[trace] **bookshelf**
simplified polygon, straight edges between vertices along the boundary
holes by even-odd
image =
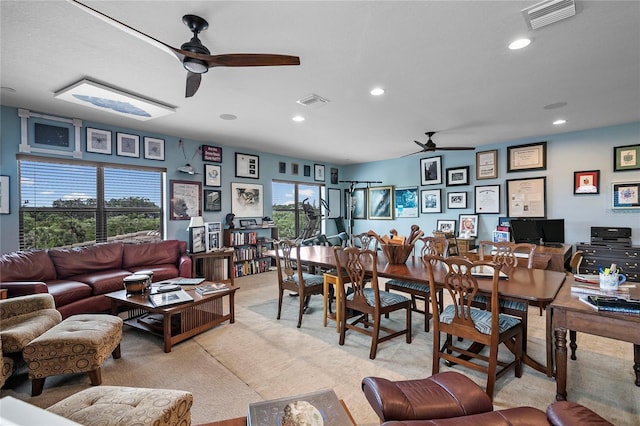
[[[238,277],[260,273],[269,271],[272,264],[272,259],[265,253],[269,250],[273,248],[273,241],[278,239],[278,230],[276,226],[264,227],[240,228],[225,229],[223,239],[224,245],[233,248],[235,257],[232,267],[232,273],[234,277]]]
[[[196,253],[189,253],[192,263],[192,277],[204,277],[207,281],[228,282],[232,287],[234,284],[234,274],[232,274],[234,262],[234,250],[230,248],[206,252]]]

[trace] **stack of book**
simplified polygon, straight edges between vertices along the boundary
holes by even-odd
[[[604,290],[600,288],[598,275],[576,275],[574,277],[574,281],[571,286],[571,292],[584,294],[606,296],[613,296],[628,299],[630,289],[637,287],[632,283],[624,284],[620,285],[616,290]]]
[[[229,289],[229,286],[225,283],[218,283],[208,282],[196,286],[194,291],[200,295],[205,295],[225,291]]]
[[[640,301],[639,301],[611,296],[588,295],[580,297],[580,300],[590,305],[599,311],[617,312],[626,313],[640,314]]]

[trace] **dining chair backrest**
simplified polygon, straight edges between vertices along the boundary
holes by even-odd
[[[378,241],[375,236],[366,232],[364,233],[352,235],[348,246],[361,249],[374,251],[374,252],[378,250]]]
[[[275,242],[276,263],[279,279],[282,281],[294,281],[294,276],[300,272],[298,267],[299,263],[299,253],[300,244],[292,240],[284,239]]]
[[[352,294],[353,303],[367,305],[367,300],[365,296],[365,289],[368,283],[370,283],[375,295],[375,306],[380,306],[377,270],[377,255],[376,251],[363,249],[356,247],[349,247],[345,248],[339,247],[334,247],[334,253],[338,270],[344,271],[343,277],[348,277],[346,285],[350,286],[351,290],[342,292],[343,297],[346,297],[347,293]]]
[[[421,258],[425,255],[432,255],[437,256],[448,257],[449,253],[449,239],[442,237],[435,237],[427,236],[427,237],[418,238],[423,244],[421,251]]]
[[[571,270],[574,274],[580,274],[580,273],[579,269],[583,258],[583,251],[581,250],[577,250],[572,256],[569,263]]]
[[[502,264],[504,269],[509,270],[520,265],[526,265],[527,269],[532,269],[534,265],[534,253],[537,247],[533,244],[525,243],[499,242],[485,241],[480,241],[478,252],[480,260],[487,260],[487,256],[495,263]],[[522,258],[517,254],[519,253],[527,258]]]

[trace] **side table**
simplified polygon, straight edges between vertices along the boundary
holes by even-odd
[[[196,253],[187,253],[192,261],[192,277],[198,277],[198,269],[202,276],[208,281],[224,281],[229,283],[234,287],[234,275],[232,270],[234,259],[234,250],[229,248],[224,248],[218,250]]]

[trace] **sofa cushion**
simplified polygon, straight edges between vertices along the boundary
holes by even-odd
[[[52,261],[46,251],[42,250],[29,252],[25,251],[21,251],[5,254],[0,257],[0,280],[5,282],[12,281],[46,281],[56,279],[56,270]]]
[[[77,275],[69,278],[71,279],[88,284],[92,289],[92,294],[95,295],[104,294],[125,289],[123,279],[131,274],[132,272],[118,269],[119,270],[108,270],[89,272],[85,274]]]
[[[61,279],[90,272],[112,269],[122,269],[123,244],[119,243],[106,243],[92,246],[69,249],[50,249],[48,252],[55,266],[58,278]]]
[[[166,240],[157,242],[133,244],[125,244],[122,265],[123,269],[129,269],[136,266],[170,264],[177,265],[181,255],[180,248],[178,240]]]
[[[55,280],[47,282],[47,285],[49,292],[54,298],[56,307],[58,308],[78,300],[90,297],[92,293],[92,289],[88,284],[71,280]]]
[[[175,264],[165,264],[163,265],[148,266],[144,266],[132,267],[128,268],[132,273],[149,270],[153,271],[153,282],[161,281],[181,276],[180,271]]]
[[[533,407],[518,407],[477,414],[451,418],[424,420],[390,421],[383,423],[383,426],[485,426],[543,425],[548,425],[545,413]]]

